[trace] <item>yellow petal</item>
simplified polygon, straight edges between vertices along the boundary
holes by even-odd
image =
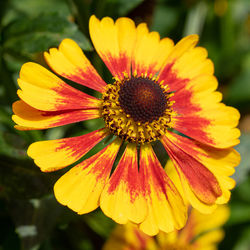
[[[35,163],[40,167],[41,171],[48,172],[57,170],[69,165],[75,162],[88,152],[92,148],[106,136],[107,134],[105,130],[101,129],[81,136],[76,137],[59,139],[55,140],[43,141],[36,142],[30,145],[28,149],[27,154],[32,158],[33,158]]]
[[[190,49],[174,62],[173,68],[172,68],[176,73],[179,78],[186,79],[191,79],[201,75],[213,75],[214,71],[214,67],[212,61],[206,58],[208,54],[206,49],[201,47],[195,47],[197,48]]]
[[[14,114],[12,117],[13,121],[18,125],[16,128],[22,130],[39,129],[43,129],[60,126],[81,121],[93,119],[100,117],[100,112],[98,109],[80,110],[72,110],[53,112],[37,110],[28,105],[24,101],[19,100],[14,103],[12,107]]]
[[[179,157],[176,156],[174,160],[181,157],[187,159],[185,160],[189,162],[193,161],[193,166],[197,163],[196,161],[200,162],[205,167],[213,174],[217,181],[221,190],[221,195],[214,200],[215,204],[221,204],[225,203],[229,200],[230,196],[229,190],[233,188],[235,184],[234,180],[228,177],[234,173],[234,167],[238,165],[240,161],[240,156],[237,151],[232,148],[221,150],[223,149],[216,149],[199,143],[195,141],[172,133],[168,133],[167,137],[178,146],[180,150]],[[180,176],[183,189],[184,195],[188,198],[190,203],[196,208],[202,212],[205,211],[209,212],[211,208],[215,208],[215,207],[205,203],[202,199],[199,200],[192,192],[188,179],[186,179],[181,170],[178,170],[178,174],[172,170],[172,164],[169,168],[169,165],[173,163],[168,162],[168,164],[166,167],[166,171],[170,170],[170,177],[173,176],[175,181]],[[169,147],[165,137],[163,137],[162,142],[166,149]],[[182,156],[180,155],[185,152],[191,157],[188,161],[187,155],[183,154]],[[206,181],[207,186],[209,179],[207,175],[205,183]],[[196,172],[200,171],[197,164]],[[187,162],[182,164],[186,164],[186,169],[189,165]],[[177,180],[177,187],[179,187],[178,182]],[[206,206],[208,209],[207,211]]]
[[[213,249],[217,249],[216,245],[223,239],[225,234],[223,230],[215,230],[210,232],[209,232],[205,234],[198,238],[195,242],[200,249],[208,250]]]
[[[18,80],[18,84],[20,88],[17,92],[18,96],[25,102],[31,106],[37,109],[47,111],[70,110],[76,109],[80,109],[99,108],[101,101],[78,90],[73,88],[64,82],[59,78],[40,65],[30,62],[23,65],[20,72],[20,77]]]
[[[166,60],[171,52],[174,46],[174,44],[172,40],[168,38],[165,38],[161,40],[158,32],[149,32],[147,28],[145,23],[143,23],[137,26],[137,33],[135,46],[132,61],[132,70],[136,72],[139,75],[147,73],[149,76],[150,74],[155,75],[159,71],[163,64]]]
[[[140,180],[138,172],[137,153],[136,144],[128,144],[128,145],[119,163],[107,184],[106,185],[101,196],[100,205],[104,213],[118,223],[124,224],[130,221],[137,223],[142,222],[146,216],[147,210],[146,202],[142,194],[141,180]]]
[[[166,62],[166,64],[170,64],[174,61],[179,58],[185,53],[189,50],[193,48],[198,42],[199,38],[198,35],[189,35],[180,40],[174,47],[169,56]],[[162,70],[164,71],[164,67]]]
[[[54,48],[50,49],[49,53],[45,52],[44,56],[48,64],[51,68],[53,70],[58,74],[66,78],[88,87],[94,89],[103,93],[105,90],[106,83],[103,81],[89,61],[86,57],[81,49],[73,40],[69,39],[64,39],[61,43],[58,49]]]
[[[67,206],[74,211],[80,214],[87,213],[96,209],[99,205],[99,199],[109,175],[116,156],[122,141],[118,139],[110,145],[105,148],[95,155],[91,157],[79,164],[74,167],[60,178],[56,183],[54,187],[54,191],[56,199],[62,204]]]
[[[113,76],[119,79],[124,79],[124,72],[130,76],[131,62],[131,57],[134,46],[136,35],[135,24],[131,19],[127,18],[119,18],[115,23],[112,19],[108,17],[104,17],[102,20],[98,20],[95,16],[91,16],[89,24],[90,35],[95,48],[101,58],[109,69]]]
[[[143,183],[143,188],[148,205],[148,214],[146,218],[140,225],[140,229],[145,233],[151,235],[155,235],[161,230],[168,233],[173,231],[173,230],[182,228],[185,225],[187,217],[187,210],[186,206],[181,197],[179,193],[172,182],[166,174],[160,164],[150,145],[145,144],[141,146],[140,163],[140,174],[142,175]]]

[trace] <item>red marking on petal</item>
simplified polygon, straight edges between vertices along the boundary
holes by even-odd
[[[172,117],[173,125],[174,129],[188,136],[196,139],[202,142],[207,144],[214,145],[214,141],[211,137],[206,131],[209,125],[211,125],[211,120],[205,118],[200,116],[202,109],[199,105],[192,102],[191,99],[193,94],[190,90],[184,89],[180,89],[182,90],[177,91],[171,99],[175,101],[173,105],[173,109],[178,115]]]
[[[157,68],[156,70],[157,63],[153,63],[148,66],[146,71],[149,76],[151,74],[154,75],[157,73]],[[141,73],[143,73],[142,71]]]
[[[192,114],[192,113],[200,111],[202,109],[196,104],[192,103],[191,99],[193,95],[194,94],[190,91],[186,89],[182,89],[174,93],[174,96],[170,99],[176,102],[173,104],[173,108],[175,111],[176,112],[182,115],[186,114],[184,115]]]
[[[68,74],[66,73],[62,74],[62,76],[80,84],[98,91],[102,93],[105,92],[105,88],[106,84],[98,74],[98,73],[88,68],[87,69],[83,71],[84,70],[78,69],[79,70],[75,73],[77,74]]]
[[[112,75],[118,77],[120,80],[124,78],[124,74],[122,73],[127,73],[129,77],[130,75],[130,70],[131,72],[130,66],[131,64],[130,59],[126,53],[120,53],[120,55],[119,57],[115,57],[110,53],[106,53],[108,54],[102,54],[101,56],[104,62],[110,71]]]
[[[127,192],[129,192],[131,201],[133,203],[138,195],[141,191],[141,181],[139,177],[138,171],[137,156],[136,146],[134,145],[128,144],[128,145],[122,157],[110,179],[109,184],[108,192],[111,193],[115,192],[116,190],[122,182],[127,186]]]
[[[151,186],[149,185],[153,185],[154,189],[156,192],[159,198],[163,198],[161,196],[163,193],[167,200],[168,199],[167,195],[167,191],[166,188],[170,188],[168,189],[175,193],[177,189],[173,188],[173,184],[162,167],[151,147],[150,152],[146,152],[142,149],[141,148],[140,167],[140,174],[142,178],[142,180],[143,192],[145,196],[150,196],[151,190]]]
[[[72,110],[50,111],[44,111],[36,109],[30,106],[21,100],[14,102],[13,105],[13,111],[15,115],[13,117],[21,127],[25,127],[37,129],[43,129],[73,123],[86,120],[94,119],[100,117],[100,109],[78,110]]]
[[[51,117],[58,116],[58,120],[49,124],[49,127],[56,126],[60,126],[64,125],[81,121],[99,118],[100,116],[99,110],[95,109],[91,110],[75,110],[55,111],[42,111],[38,110],[38,112],[41,112],[41,115],[47,117]]]
[[[65,149],[65,148],[69,150],[71,156],[76,158],[77,160],[81,157],[86,153],[104,138],[107,134],[107,133],[104,129],[100,129],[81,136],[76,137],[66,138],[61,140],[60,143],[56,149],[56,151],[60,151],[61,149]]]
[[[132,72],[134,72],[136,70],[137,75],[140,76],[142,74],[143,74],[147,73],[148,77],[150,74],[155,75],[157,72],[156,67],[157,63],[153,63],[149,65],[138,64],[133,61]]]
[[[75,167],[81,167],[83,170],[90,167],[89,174],[94,174],[96,177],[97,182],[98,180],[102,181],[107,179],[109,175],[119,149],[121,143],[122,142],[117,140],[112,143],[100,151],[98,153],[87,159]]]
[[[172,64],[167,64],[159,74],[159,82],[163,80],[165,82],[162,84],[168,85],[170,89],[170,91],[174,91],[175,92],[183,88],[185,88],[186,85],[189,80],[190,79],[183,79],[178,77],[176,72],[173,69],[174,62],[170,63]]]
[[[200,109],[196,104],[196,106],[191,102],[191,98],[193,93],[185,87],[189,83],[189,79],[186,79],[178,78],[177,74],[173,70],[172,68],[174,64],[174,61],[173,63],[166,65],[162,72],[160,72],[159,77],[159,81],[164,81],[164,83],[163,84],[168,86],[169,87],[171,92],[174,92],[174,96],[170,99],[176,102],[173,105],[173,109],[177,112],[181,114],[185,114],[196,111],[200,110]]]
[[[195,195],[203,202],[207,204],[213,204],[216,200],[222,193],[218,182],[214,175],[201,163],[191,156],[190,154],[195,153],[190,149],[189,153],[187,153],[181,148],[186,144],[180,140],[174,142],[170,140],[167,136],[162,136],[162,142],[170,157],[176,165],[177,169],[183,173]],[[174,133],[168,133],[171,135]]]
[[[190,90],[182,89],[174,94],[174,96],[170,99],[176,101],[173,105],[173,109],[178,115],[172,117],[173,124],[174,129],[186,135],[208,144],[214,144],[212,139],[206,131],[207,127],[211,124],[211,121],[203,117],[201,117],[198,113],[203,109],[196,104],[192,103],[191,99],[193,94]]]
[[[174,118],[174,128],[178,131],[186,135],[196,139],[204,143],[210,144],[212,145],[215,143],[214,142],[211,137],[210,138],[206,131],[206,127],[211,123],[210,121],[196,115],[197,116],[188,117],[182,116],[184,117],[178,117]]]
[[[59,110],[66,110],[79,109],[83,109],[98,108],[98,104],[99,100],[96,98],[91,96],[84,93],[65,84],[65,85],[60,88],[54,89],[57,93],[58,93],[59,97],[57,101],[56,108]]]
[[[184,79],[178,78],[176,73],[172,69],[173,63],[166,65],[165,67],[159,75],[159,81],[164,80],[164,84],[168,85],[171,91],[175,92],[172,98],[171,96],[171,101],[174,101],[173,108],[174,112],[178,115],[172,119],[174,123],[174,129],[188,136],[192,137],[205,143],[213,144],[213,141],[206,132],[206,128],[211,124],[211,121],[200,116],[196,113],[202,110],[200,106],[192,102],[193,92],[189,89],[185,88],[188,83],[189,79]]]

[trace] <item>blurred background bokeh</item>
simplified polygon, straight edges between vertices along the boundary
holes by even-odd
[[[137,23],[146,22],[151,30],[158,31],[162,37],[170,37],[176,42],[186,35],[195,33],[200,35],[200,45],[207,48],[209,56],[213,61],[215,66],[215,74],[219,81],[219,89],[223,94],[223,100],[226,104],[238,108],[241,113],[240,128],[242,133],[241,138],[241,144],[236,147],[242,156],[242,161],[234,176],[238,186],[232,191],[232,197],[230,203],[231,214],[230,218],[224,227],[226,234],[218,249],[250,250],[250,0],[244,0],[65,0],[0,0],[0,135],[0,250],[39,250],[85,250],[100,249],[116,224],[97,210],[89,214],[80,216],[57,203],[53,195],[53,184],[63,172],[43,174],[26,155],[26,151],[29,144],[37,140],[52,139],[80,135],[100,127],[103,121],[97,120],[84,122],[43,131],[33,131],[23,132],[15,130],[11,117],[12,113],[11,108],[12,103],[18,99],[16,94],[18,73],[22,64],[28,61],[33,61],[46,66],[43,57],[43,51],[47,51],[51,47],[57,47],[63,38],[72,38],[79,44],[104,79],[108,82],[112,81],[109,73],[93,49],[88,32],[88,20],[93,13],[99,18],[106,16],[117,18],[121,16],[127,16],[131,18]],[[90,153],[97,152],[98,147]]]

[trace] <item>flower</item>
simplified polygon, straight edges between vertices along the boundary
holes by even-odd
[[[175,250],[200,250],[217,249],[216,245],[224,238],[224,232],[221,228],[229,218],[230,211],[228,207],[224,205],[220,205],[212,214],[206,215],[200,213],[196,210],[192,209],[186,225],[182,230],[169,233],[160,232],[155,238],[147,235],[140,231],[136,225],[131,223],[128,223],[124,225],[117,225],[104,245],[102,250],[110,250],[114,249],[119,250],[128,250],[132,249],[141,250],[158,250],[162,249]]]
[[[115,23],[111,18],[106,17],[101,20],[92,15],[89,22],[90,35],[95,49],[114,77],[114,83],[106,84],[97,73],[78,45],[70,39],[63,40],[58,48],[52,48],[44,54],[49,67],[60,76],[95,90],[103,94],[101,99],[88,95],[66,84],[63,80],[40,65],[33,63],[27,63],[22,66],[18,82],[20,89],[16,92],[21,99],[13,104],[13,120],[17,123],[16,128],[21,130],[44,129],[96,118],[102,118],[106,124],[104,128],[78,137],[36,142],[30,145],[27,153],[44,172],[54,171],[73,164],[108,135],[115,135],[116,139],[101,151],[73,167],[55,183],[54,192],[57,200],[79,214],[88,213],[100,206],[104,213],[118,223],[124,224],[130,221],[140,225],[140,230],[152,236],[160,231],[169,232],[181,228],[185,225],[187,217],[186,199],[196,208],[203,212],[210,212],[215,209],[216,204],[226,203],[230,197],[230,190],[234,185],[234,181],[228,177],[233,174],[234,168],[239,162],[240,156],[232,147],[239,143],[240,132],[236,127],[240,116],[238,111],[221,103],[222,95],[216,91],[217,81],[213,75],[214,71],[213,63],[207,57],[207,51],[200,47],[195,47],[198,41],[198,35],[187,36],[175,45],[169,37],[160,40],[158,32],[149,32],[145,22],[136,27],[130,18],[118,18]],[[178,178],[185,191],[181,193],[162,167],[151,145],[156,140],[161,142],[174,163]],[[127,146],[116,168],[112,170],[118,151],[122,151],[122,144]]]

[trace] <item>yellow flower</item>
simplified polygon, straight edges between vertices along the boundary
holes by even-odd
[[[207,57],[207,51],[200,47],[195,47],[198,41],[198,35],[187,36],[175,45],[170,38],[160,39],[158,32],[149,32],[145,22],[136,27],[130,18],[120,18],[115,22],[110,18],[106,17],[101,20],[92,15],[89,22],[90,35],[95,49],[114,77],[112,83],[106,84],[97,73],[78,45],[70,39],[63,40],[58,48],[53,48],[44,54],[47,63],[58,75],[95,90],[102,94],[101,100],[86,94],[66,84],[63,80],[40,65],[33,63],[25,63],[20,72],[18,96],[22,99],[13,104],[13,120],[17,123],[16,128],[21,130],[44,129],[101,117],[105,123],[104,128],[81,136],[48,141],[35,142],[28,148],[28,154],[44,172],[54,171],[70,165],[77,161],[104,138],[110,135],[115,135],[116,139],[97,154],[83,161],[72,168],[55,183],[54,190],[56,199],[79,214],[88,213],[100,206],[103,212],[118,223],[124,224],[130,221],[140,225],[141,230],[150,235],[156,235],[160,230],[167,232],[182,228],[186,224],[187,214],[186,197],[193,206],[205,212],[211,212],[217,204],[226,203],[231,195],[229,191],[235,184],[229,177],[240,160],[239,154],[232,147],[239,143],[240,132],[236,127],[240,116],[238,111],[221,103],[222,95],[216,90],[218,83],[213,75],[214,71],[213,63]],[[186,194],[180,193],[162,167],[151,145],[156,140],[160,141],[173,161],[181,183],[185,188]],[[116,158],[122,144],[127,146],[115,170],[110,174]]]
[[[217,244],[224,238],[224,231],[219,227],[222,227],[228,219],[230,211],[228,207],[221,205],[211,214],[207,215],[201,214],[196,209],[192,209],[186,225],[182,230],[169,233],[160,232],[156,237],[149,236],[140,231],[138,227],[135,224],[129,223],[125,225],[117,225],[107,241],[104,245],[103,250],[114,250],[112,249],[121,250],[213,250],[217,249]]]

